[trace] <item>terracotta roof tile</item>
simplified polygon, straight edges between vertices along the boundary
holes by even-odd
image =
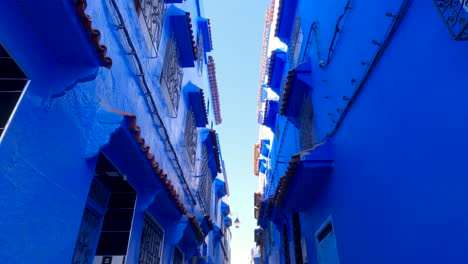
[[[194,58],[198,58],[198,51],[194,35],[193,27],[190,12],[186,12],[186,16],[189,27],[191,42],[192,42],[192,46],[194,57]]]
[[[222,172],[221,167],[220,153],[219,148],[218,139],[215,130],[210,130],[210,134],[212,138],[212,141],[214,145],[214,153],[216,157],[217,170],[220,174]]]
[[[213,222],[211,218],[208,214],[205,214],[204,217],[206,220],[210,229],[210,230],[214,230],[214,226]]]
[[[222,123],[221,115],[220,110],[220,105],[218,89],[217,81],[216,76],[216,69],[213,57],[209,55],[208,60],[208,73],[210,85],[214,111],[215,117],[215,121],[217,125]]]
[[[288,167],[284,176],[280,178],[280,180],[276,189],[274,197],[274,202],[276,207],[281,207],[282,204],[284,200],[289,189],[289,185],[292,177],[298,164],[300,160],[300,153],[296,153],[298,154],[293,155],[289,163]]]
[[[295,71],[294,69],[293,69],[288,72],[288,76],[287,77],[286,82],[283,93],[282,98],[280,110],[280,114],[284,116],[286,112],[287,106],[288,108],[289,99],[289,95],[291,90],[292,82]]]
[[[110,69],[112,66],[112,59],[106,56],[107,48],[106,46],[100,43],[101,34],[99,30],[92,28],[92,20],[90,16],[84,12],[87,7],[87,0],[75,0],[75,10],[82,23],[84,28],[88,34],[91,42],[94,46],[103,66]]]
[[[133,134],[136,143],[140,145],[140,148],[152,168],[154,172],[162,183],[169,195],[172,200],[179,210],[183,215],[187,214],[186,208],[181,200],[179,195],[172,184],[171,180],[169,180],[167,175],[160,166],[160,165],[155,159],[155,155],[150,152],[150,147],[146,144],[144,139],[141,135],[141,129],[136,123],[136,117],[135,115],[118,111],[113,111],[126,117],[130,119],[129,129]]]

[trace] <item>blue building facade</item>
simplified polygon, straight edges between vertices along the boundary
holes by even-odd
[[[326,1],[280,0],[271,3],[265,26],[267,55],[262,58],[265,76],[261,76],[258,113],[259,141],[254,148],[254,169],[259,178],[259,188],[255,196],[255,214],[259,226],[255,233],[255,240],[261,249],[262,263],[464,263],[468,261],[467,219],[466,156],[468,127],[465,123],[468,113],[465,101],[468,81],[467,61],[468,57],[468,1],[432,1],[406,0],[392,1],[342,0]]]
[[[220,103],[213,55],[213,44],[210,21],[204,17],[202,0],[174,0],[126,1],[118,0],[88,1],[84,0],[18,1],[5,0],[0,3],[0,206],[0,263],[229,263],[230,222],[227,177],[216,128],[221,122]]]

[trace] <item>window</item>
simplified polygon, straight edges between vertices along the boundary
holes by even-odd
[[[198,53],[197,63],[198,71],[199,76],[202,76],[203,72],[204,62],[204,56],[205,56],[204,52],[204,48],[203,37],[201,33],[202,32],[199,32],[198,37],[198,43],[197,47]]]
[[[288,232],[286,224],[284,224],[283,227],[283,246],[285,262],[286,264],[290,264],[290,258],[289,243]]]
[[[185,144],[186,150],[188,154],[191,167],[193,170],[195,163],[196,159],[197,141],[197,136],[198,136],[196,127],[196,123],[193,112],[192,111],[188,111],[187,113],[185,129]]]
[[[468,22],[467,24],[468,16],[468,0],[443,1],[437,0],[433,0],[440,14],[444,20],[452,36],[456,40],[468,40]]]
[[[294,213],[292,219],[293,232],[294,240],[294,250],[295,254],[296,264],[303,264],[302,248],[301,239],[302,238],[301,233],[300,218],[298,213]]]
[[[12,117],[24,91],[28,82],[26,77],[24,73],[16,63],[14,60],[3,47],[0,43],[0,138],[6,130],[8,124]]]
[[[173,264],[184,264],[184,256],[181,250],[177,247],[175,247],[174,252]]]
[[[166,9],[165,0],[135,0],[135,5],[137,13],[139,17],[139,22],[143,29],[143,32],[149,49],[153,48],[157,53],[161,40]]]
[[[211,198],[212,188],[211,173],[208,169],[208,157],[206,147],[204,147],[203,150],[203,162],[207,164],[203,164],[202,166],[206,172],[205,173],[201,175],[198,185],[198,191],[203,202],[207,214],[210,215]]]
[[[313,116],[314,116],[312,105],[311,96],[309,95],[303,98],[302,107],[299,118],[299,127],[300,145],[301,149],[307,149],[313,147],[316,141],[316,137],[315,133]]]
[[[331,219],[328,219],[316,233],[317,246],[318,264],[339,264],[339,259],[337,249],[335,236],[333,226]]]
[[[164,234],[163,230],[152,216],[145,213],[143,230],[141,240],[139,260],[138,263],[141,264],[160,264],[161,262]]]
[[[177,114],[180,96],[181,94],[181,88],[183,76],[183,72],[179,64],[179,57],[177,48],[173,37],[170,37],[167,43],[163,67],[160,82],[162,91],[165,98],[170,111],[176,116]]]
[[[290,65],[290,69],[297,65],[301,49],[303,40],[303,36],[300,17],[301,16],[297,15],[295,21],[291,37],[291,42],[288,48],[288,60]]]

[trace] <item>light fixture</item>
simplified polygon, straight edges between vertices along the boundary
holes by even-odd
[[[238,228],[240,227],[240,222],[238,218],[238,216],[234,222],[235,227]]]

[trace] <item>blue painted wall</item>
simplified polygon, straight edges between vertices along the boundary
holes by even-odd
[[[468,75],[466,64],[468,57],[468,41],[454,41],[432,1],[409,0],[407,9],[395,31],[388,39],[388,44],[365,82],[361,83],[369,66],[361,63],[373,61],[379,48],[372,40],[383,43],[394,20],[385,13],[397,14],[405,1],[386,2],[357,0],[351,2],[351,9],[346,16],[334,50],[333,56],[327,67],[321,68],[316,54],[317,48],[313,41],[309,54],[314,64],[311,76],[313,84],[312,97],[315,129],[320,141],[329,136],[332,143],[335,161],[334,170],[329,180],[310,203],[310,208],[301,213],[301,232],[307,243],[308,263],[317,263],[317,249],[315,233],[330,215],[333,219],[340,263],[463,263],[468,261],[467,249],[468,215],[465,205],[468,201],[466,186],[466,161],[468,143],[466,139],[468,110],[466,106]],[[304,53],[310,25],[318,21],[322,54],[327,50],[338,17],[347,1],[299,1],[299,9],[304,37],[300,59]],[[272,195],[280,176],[284,175],[285,167],[277,164],[269,173],[275,175],[265,188],[266,196]],[[266,253],[271,263],[280,263],[275,255],[277,250],[283,255],[281,245],[275,241],[282,238],[275,228],[273,249]],[[295,152],[284,142],[282,150],[290,155]],[[350,98],[358,93],[352,105],[344,97]],[[337,126],[341,114],[348,110],[342,122]],[[277,152],[279,148],[277,140],[272,146]],[[271,154],[273,165],[276,154]],[[282,117],[278,118],[280,130]],[[291,242],[290,252],[294,252]]]
[[[107,46],[107,55],[113,59],[113,66],[110,70],[99,66],[99,60],[90,41],[75,13],[74,1],[57,0],[45,2],[5,0],[0,5],[0,42],[16,60],[31,81],[6,132],[0,142],[0,236],[0,263],[68,263],[72,257],[83,211],[96,164],[99,151],[105,152],[138,193],[127,263],[137,263],[144,212],[151,211],[166,231],[166,236],[162,263],[170,263],[172,259],[177,225],[173,223],[182,220],[169,218],[154,208],[155,195],[162,188],[152,176],[146,161],[132,138],[115,138],[117,131],[123,131],[123,117],[108,111],[115,110],[135,114],[142,136],[162,168],[166,172],[189,213],[201,215],[202,211],[198,203],[194,205],[177,177],[175,166],[169,156],[142,89],[141,80],[136,76],[135,61],[128,54],[130,50],[121,30],[116,27],[120,23],[111,0],[88,1],[86,11],[92,18],[92,26],[101,32],[101,43]],[[198,181],[189,167],[189,159],[185,153],[184,136],[188,100],[183,89],[178,114],[175,118],[170,115],[159,87],[166,43],[171,30],[166,22],[159,53],[156,58],[147,47],[134,5],[134,1],[115,0],[137,54],[141,61],[146,79],[160,115],[175,149],[190,190],[195,197]],[[206,100],[212,102],[205,64],[201,75],[198,68],[184,68],[183,88],[189,81],[204,89]],[[202,16],[199,1],[189,0],[175,6],[191,13],[194,34],[197,40],[197,19]],[[194,252],[185,252],[187,260]],[[212,110],[208,119],[215,120]]]

